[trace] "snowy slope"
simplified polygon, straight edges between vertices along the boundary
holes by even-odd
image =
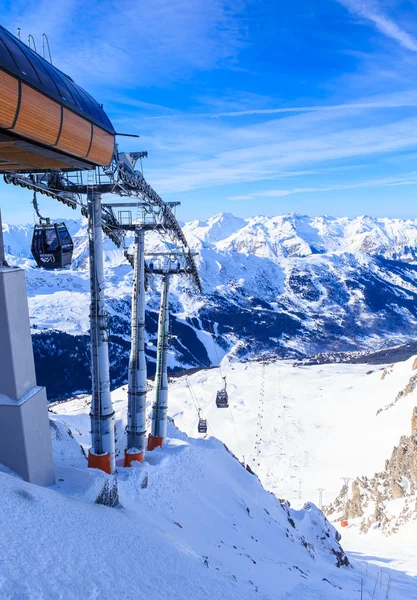
[[[197,432],[197,410],[199,406],[209,425],[209,434],[218,437],[256,472],[264,486],[278,497],[288,499],[293,507],[301,508],[307,500],[318,502],[318,488],[324,488],[323,499],[326,506],[338,495],[342,486],[341,476],[371,475],[383,469],[401,435],[409,435],[412,410],[417,403],[417,388],[406,394],[400,394],[417,373],[413,368],[414,358],[386,369],[374,366],[345,364],[294,367],[286,361],[267,362],[264,372],[264,401],[260,402],[262,363],[222,363],[222,372],[227,378],[231,410],[215,408],[215,393],[222,383],[219,369],[198,372],[187,377],[172,380],[169,393],[169,413],[179,427],[202,443],[201,436]],[[417,575],[417,563],[414,547],[417,520],[412,520],[397,534],[387,538],[378,530],[371,528],[366,535],[360,533],[360,518],[347,530],[342,530],[344,548],[361,560],[369,560],[379,568],[368,580],[374,583],[379,569],[387,567]],[[56,417],[72,430],[76,440],[87,448],[89,444],[88,396],[72,402],[52,405],[51,410],[57,413]],[[123,431],[126,387],[113,392],[119,431]],[[154,394],[151,389],[148,395],[148,414]],[[118,444],[120,455],[123,449],[123,435]],[[263,415],[258,426],[258,414]],[[360,570],[369,568],[360,564]],[[257,440],[261,444],[257,453]]]
[[[325,351],[348,351],[400,344],[413,339],[417,320],[417,265],[415,261],[417,233],[417,221],[360,217],[354,219],[292,215],[241,219],[229,214],[220,214],[204,222],[194,221],[183,226],[190,245],[199,251],[198,261],[206,298],[190,296],[186,282],[174,278],[170,297],[172,316],[170,368],[206,367],[218,362],[210,337],[211,323],[216,331],[217,354],[220,358],[226,353],[239,359],[266,351],[282,357],[300,356]],[[90,388],[88,365],[88,247],[85,221],[68,221],[76,246],[72,269],[54,273],[36,269],[29,253],[30,227],[4,225],[6,249],[10,263],[25,266],[38,374],[41,382],[47,384],[51,398]],[[131,269],[124,259],[122,250],[117,250],[109,239],[104,240],[107,304],[110,317],[112,376],[114,386],[124,383],[129,349]],[[159,280],[151,281],[148,296],[147,350],[151,375],[155,359],[156,314],[159,298]],[[149,252],[159,247],[158,237],[147,234],[147,247]],[[55,377],[50,376],[52,363]]]
[[[226,376],[231,409],[216,409],[215,395],[222,382],[219,369],[201,371],[190,376],[172,380],[169,395],[169,412],[178,426],[190,435],[197,437],[197,413],[193,398],[187,386],[187,380],[202,412],[209,422],[210,432],[225,442],[238,457],[245,460],[256,471],[264,485],[278,496],[297,503],[301,481],[301,501],[318,498],[317,487],[325,487],[324,502],[333,500],[342,486],[341,477],[375,472],[382,469],[394,446],[402,434],[409,434],[412,409],[417,403],[417,391],[413,391],[386,410],[378,411],[388,406],[416,372],[412,372],[413,359],[394,365],[391,374],[381,379],[383,368],[366,365],[338,364],[311,366],[295,366],[287,361],[269,361],[264,368],[264,399],[261,401],[262,363],[223,363],[222,374]],[[259,457],[256,447],[257,439],[260,443]],[[263,416],[258,427],[258,414]]]
[[[58,482],[54,489],[44,489],[26,484],[8,472],[0,472],[2,491],[0,498],[0,538],[8,551],[2,555],[0,595],[7,600],[49,598],[71,599],[98,598],[106,600],[161,596],[174,600],[236,599],[289,600],[349,600],[359,594],[362,570],[369,571],[363,588],[370,598],[379,567],[365,564],[365,556],[351,556],[352,566],[335,566],[345,559],[335,538],[335,531],[312,503],[300,510],[289,508],[263,489],[256,477],[247,472],[215,438],[192,440],[170,424],[168,441],[164,449],[148,453],[144,463],[127,470],[119,467],[117,477],[120,504],[118,508],[110,508],[93,503],[105,483],[114,479],[102,473],[86,469],[86,461],[78,444],[88,441],[88,411],[89,397],[52,406],[53,443]],[[415,589],[415,579],[399,571],[391,571],[394,583],[389,600],[412,600]],[[121,448],[126,407],[124,389],[113,392]]]
[[[173,600],[188,598],[195,600],[235,598],[243,599],[314,598],[328,599],[347,598],[357,586],[353,569],[348,566],[336,567],[337,563],[346,561],[332,528],[314,505],[295,511],[282,504],[262,487],[217,440],[190,440],[172,426],[166,449],[149,454],[145,463],[128,470],[120,468],[117,477],[120,505],[116,509],[95,504],[94,500],[105,482],[114,479],[98,471],[88,471],[77,443],[57,418],[54,428],[54,451],[59,481],[54,491],[26,484],[8,473],[0,473],[2,492],[0,499],[0,539],[7,552],[2,555],[0,594],[5,599],[73,599],[98,598],[108,600],[159,596]],[[64,407],[67,413],[74,409],[79,417],[81,413],[75,402]],[[408,599],[409,581],[404,578],[401,588]]]
[[[375,472],[383,471],[387,460],[403,435],[410,436],[412,411],[417,404],[417,389],[409,385],[417,376],[415,357],[386,369],[369,365],[340,364],[296,367],[286,361],[268,362],[265,367],[264,398],[261,402],[262,368],[261,363],[223,364],[221,373],[227,377],[231,410],[215,408],[215,392],[222,385],[219,369],[196,373],[188,377],[191,394],[185,378],[171,381],[169,411],[180,428],[197,438],[197,407],[201,407],[203,415],[208,419],[209,431],[224,441],[239,458],[243,457],[259,476],[265,487],[281,498],[286,498],[295,506],[301,506],[307,499],[319,501],[318,488],[324,488],[323,503],[329,505],[340,492],[343,484],[341,477],[373,476]],[[384,504],[386,516],[397,515],[408,505],[411,516],[389,539],[385,537],[387,530],[373,526],[363,535],[360,526],[367,516],[352,520],[350,529],[343,530],[344,548],[371,557],[381,568],[385,564],[417,575],[417,560],[415,552],[415,535],[417,531],[417,513],[414,494]],[[330,521],[341,517],[339,510],[329,516]],[[369,503],[368,513],[373,513],[375,504]]]

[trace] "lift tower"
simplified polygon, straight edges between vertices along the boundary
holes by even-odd
[[[131,327],[131,346],[128,371],[128,393],[127,442],[124,454],[124,466],[129,467],[134,460],[142,463],[146,447],[146,410],[147,374],[145,348],[145,272],[146,268],[145,259],[145,231],[158,231],[163,237],[169,227],[163,212],[160,207],[144,202],[132,202],[132,199],[126,199],[121,202],[112,202],[108,206],[113,211],[119,209],[117,218],[118,226],[124,232],[130,231],[134,233],[135,239],[133,247],[133,255],[129,250],[125,250],[125,257],[134,269],[132,296]],[[165,205],[171,210],[180,204],[176,202]],[[137,154],[129,156],[129,160],[134,161]]]
[[[131,330],[131,347],[128,372],[128,410],[127,433],[127,446],[124,457],[124,467],[130,466],[132,461],[142,462],[146,443],[146,409],[147,375],[145,348],[145,264],[144,243],[145,233],[143,228],[139,226],[135,228],[134,261],[134,269],[132,303]]]
[[[111,403],[108,346],[108,319],[104,299],[104,275],[102,237],[102,219],[101,196],[99,192],[95,191],[93,185],[88,185],[87,192],[88,226],[90,262],[90,285],[91,293],[90,316],[91,346],[92,374],[92,396],[90,416],[91,422],[92,445],[88,457],[88,467],[93,468],[98,468],[108,473],[113,473],[115,466],[114,411]]]
[[[151,431],[148,441],[148,450],[152,450],[157,447],[161,447],[166,436],[167,423],[168,391],[168,376],[167,372],[168,362],[169,332],[169,310],[168,303],[169,281],[170,276],[167,272],[162,275],[162,281],[161,300],[158,325],[157,360],[155,382],[155,400],[152,409],[152,418]]]
[[[148,439],[148,451],[162,446],[166,437],[167,423],[168,393],[168,360],[169,338],[169,307],[168,300],[170,277],[175,274],[188,274],[188,259],[196,254],[192,252],[188,253],[177,249],[169,252],[161,252],[152,254],[148,267],[150,273],[162,276],[161,300],[158,323],[157,360],[155,382],[155,397],[152,410],[151,432]]]

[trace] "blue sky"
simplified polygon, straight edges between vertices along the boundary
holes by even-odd
[[[306,214],[357,215],[364,214],[405,218],[417,216],[417,3],[410,0],[202,0],[46,1],[0,0],[1,23],[14,33],[20,25],[24,41],[31,32],[39,43],[43,31],[49,35],[54,63],[95,96],[104,106],[118,131],[141,134],[141,139],[120,138],[120,149],[149,151],[145,164],[145,176],[164,199],[183,203],[178,215],[182,220],[203,219],[224,210],[239,216],[296,212]],[[33,219],[28,192],[0,183],[0,201],[6,222],[24,223]],[[46,198],[41,209],[52,216],[73,217],[74,213]]]

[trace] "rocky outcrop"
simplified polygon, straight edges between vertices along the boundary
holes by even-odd
[[[412,414],[411,423],[411,432],[412,436],[417,436],[417,407],[415,407]]]
[[[417,519],[417,407],[413,410],[411,422],[411,436],[401,436],[398,446],[394,447],[391,457],[386,460],[384,471],[375,474],[371,479],[365,476],[355,478],[353,482],[346,501],[346,487],[344,486],[339,495],[331,505],[325,508],[325,514],[333,520],[362,518],[360,527],[362,532],[366,532],[372,527],[376,526],[380,528],[388,535],[397,531],[403,524],[411,519]],[[395,509],[389,504],[394,500],[400,500],[400,505],[396,504]]]
[[[417,386],[417,374],[412,376],[411,376],[409,380],[404,389],[399,391],[394,401],[391,402],[382,409],[382,408],[377,411],[376,415],[380,414],[383,410],[387,410],[392,407],[401,399],[407,396],[414,391]],[[385,375],[389,374],[392,371],[389,371],[390,367],[388,367],[383,373],[381,379],[384,379]],[[417,359],[413,364],[413,370],[416,363]]]
[[[417,386],[417,375],[412,375],[414,376],[410,377],[409,381],[403,390],[399,391],[397,395],[395,401],[396,402],[400,399],[410,394]]]
[[[381,376],[381,380],[383,380],[389,375],[393,372],[394,364],[390,364],[389,366],[384,369],[382,374]]]

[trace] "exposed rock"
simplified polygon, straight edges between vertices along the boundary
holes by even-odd
[[[405,388],[398,393],[395,401],[398,401],[399,399],[408,395],[416,388],[417,384],[417,374],[410,377],[410,378],[408,383]]]
[[[417,368],[417,358],[415,358],[415,359],[412,366],[412,370],[416,370]]]
[[[394,366],[394,364],[390,364],[389,366],[384,369],[382,374],[381,376],[381,380],[384,380],[386,376],[391,374],[393,370]]]
[[[379,409],[376,414],[377,415],[383,411],[393,407],[400,399],[407,396],[414,391],[417,386],[417,374],[410,377],[409,381],[403,390],[399,391],[394,401],[385,406],[383,409]]]
[[[372,527],[378,526],[387,535],[394,533],[405,523],[411,519],[417,519],[417,408],[414,408],[412,418],[412,436],[401,436],[398,446],[394,447],[391,457],[385,463],[385,469],[371,478],[363,476],[355,479],[352,484],[347,502],[345,502],[346,487],[344,486],[335,501],[325,509],[325,514],[335,520],[361,518],[360,531],[365,533]],[[398,504],[391,514],[390,501],[402,499],[403,505],[398,515]]]
[[[96,499],[95,503],[104,505],[110,507],[114,507],[118,506],[119,502],[118,487],[116,478],[111,482],[111,486],[109,483],[109,480],[106,480],[104,485],[102,489]]]
[[[417,436],[417,407],[415,407],[413,411],[412,417],[411,420],[411,435],[413,436]]]

